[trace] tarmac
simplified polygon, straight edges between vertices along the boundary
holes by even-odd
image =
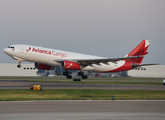
[[[165,116],[164,111],[165,113],[165,101],[122,101],[100,100],[80,100],[76,100],[72,101],[68,100],[60,101],[62,100],[58,100],[56,101],[18,101],[14,102],[14,101],[9,102],[5,101],[4,102],[0,102],[0,120],[22,120],[22,119],[26,120],[30,119],[41,120],[54,120],[52,119],[59,120],[145,120],[164,120]]]
[[[83,85],[80,81],[80,83],[62,83],[46,82],[27,82],[24,80],[0,80],[0,89],[21,90],[30,89],[30,86],[33,84],[42,84],[44,90],[45,89],[97,89],[114,90],[165,90],[165,86],[161,85],[119,85],[113,84],[115,85],[109,84],[89,84],[83,83]]]
[[[46,101],[0,101],[0,120],[27,120],[31,119],[40,120],[69,120],[145,120],[165,120],[165,101],[163,100],[121,100],[117,101],[107,100],[51,100]],[[44,89],[96,89],[119,90],[165,90],[165,86],[157,85],[110,85],[98,84],[64,83],[53,83],[42,82],[44,83],[38,82],[25,82],[25,80],[0,80],[0,89],[15,89],[19,90],[24,89],[30,89],[30,84],[42,84]]]

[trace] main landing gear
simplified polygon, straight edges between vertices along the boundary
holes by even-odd
[[[78,72],[78,76],[81,76],[83,80],[84,79],[87,79],[89,77],[86,75],[84,75],[84,72]]]
[[[70,76],[68,71],[63,72],[63,75],[66,76],[67,79],[72,79],[72,75],[71,74]],[[85,76],[83,72],[78,72],[78,76],[81,76],[83,80],[84,79],[87,79],[88,77],[86,74]]]
[[[21,68],[21,63],[20,65],[21,61],[17,60],[18,66],[17,64],[17,68]]]
[[[72,75],[71,74],[70,76],[68,71],[63,72],[63,75],[66,76],[67,79],[72,79]]]

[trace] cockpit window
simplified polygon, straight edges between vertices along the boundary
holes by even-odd
[[[12,51],[15,51],[15,48],[13,46],[9,46],[7,47],[12,49]]]
[[[10,46],[7,47],[9,48],[16,49],[14,47]]]

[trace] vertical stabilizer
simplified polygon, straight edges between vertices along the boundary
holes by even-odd
[[[149,40],[143,40],[140,44],[131,51],[126,57],[131,56],[139,56],[148,54],[148,52],[146,52],[149,46],[151,41]],[[139,57],[141,58],[136,58],[130,60],[132,61],[140,64],[142,61],[144,57]]]

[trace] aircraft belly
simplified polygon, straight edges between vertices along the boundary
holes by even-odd
[[[27,61],[33,62],[37,59],[36,58],[37,55],[33,53],[28,53],[28,56]]]
[[[28,57],[28,55],[23,53],[15,52],[14,51],[12,57],[11,55],[12,58],[17,60],[26,61]]]
[[[50,61],[45,64],[55,67],[61,67],[61,64],[58,62],[52,61]]]
[[[105,72],[114,70],[118,68],[119,68],[125,64],[125,61],[120,61],[118,62],[116,63],[118,64],[112,63],[110,61],[110,65],[103,64],[99,65],[94,65],[94,68],[96,68],[92,71],[97,72]]]

